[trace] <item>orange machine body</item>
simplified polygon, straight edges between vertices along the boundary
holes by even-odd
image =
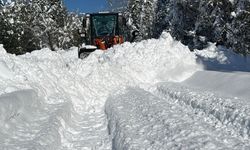
[[[124,43],[124,39],[123,36],[118,35],[116,36],[112,36],[98,37],[94,39],[94,43],[96,47],[97,45],[97,48],[102,50],[106,50],[111,47],[115,45]]]

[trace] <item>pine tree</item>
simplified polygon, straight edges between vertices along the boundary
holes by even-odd
[[[0,41],[3,43],[5,47],[10,53],[21,54],[23,53],[24,49],[27,49],[24,51],[29,51],[29,41],[25,39],[24,38],[28,36],[33,36],[31,35],[33,34],[25,32],[27,31],[27,26],[25,21],[26,21],[28,16],[24,15],[27,10],[23,4],[20,0],[16,0],[18,1],[15,1],[15,5],[7,5],[2,9],[0,13],[1,15],[1,26],[2,26],[0,34]]]
[[[235,15],[231,22],[228,26],[227,35],[227,40],[228,38],[227,44],[234,49],[235,52],[241,53],[244,55],[250,54],[250,2],[247,0],[235,0],[234,3],[234,11]]]
[[[141,27],[141,32],[145,34],[144,35],[143,37],[147,39],[152,37],[153,35],[153,30],[155,22],[156,14],[155,16],[156,12],[155,14],[157,0],[145,0],[143,1],[142,2],[142,10],[141,14],[142,20],[140,25]]]
[[[171,16],[170,15],[170,0],[158,0],[156,5],[155,16],[153,30],[153,36],[154,38],[158,38],[165,29],[169,29],[170,25],[169,21]]]
[[[0,38],[0,42],[4,44],[4,46],[8,52],[18,54],[22,54],[36,49],[40,49],[44,47],[48,47],[54,50],[61,48],[68,48],[71,46],[77,46],[77,29],[81,23],[78,15],[68,15],[68,13],[63,5],[61,0],[16,0],[14,4],[10,5],[4,5],[0,12],[0,23],[1,27]]]

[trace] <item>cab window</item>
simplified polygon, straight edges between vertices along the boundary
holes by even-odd
[[[115,35],[116,26],[117,18],[115,15],[107,15],[109,16],[101,15],[97,16],[99,15],[95,16],[92,17],[93,24],[92,24],[96,35],[97,37],[100,36],[111,36]]]

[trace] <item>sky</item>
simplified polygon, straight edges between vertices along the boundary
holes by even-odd
[[[76,12],[74,11],[89,13],[93,12],[97,12],[104,11],[107,7],[108,5],[107,0],[64,0],[64,2],[66,6],[69,11],[73,11]]]

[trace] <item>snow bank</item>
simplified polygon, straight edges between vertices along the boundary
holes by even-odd
[[[64,108],[64,112],[54,109],[46,110],[48,109],[46,105],[42,103],[42,99],[38,97],[36,93],[32,90],[24,90],[5,94],[0,96],[0,140],[1,142],[0,149],[59,149],[61,144],[61,138],[59,132],[59,128],[61,125],[59,118],[60,116],[66,120],[65,115],[68,111]]]
[[[234,72],[237,71],[249,71],[249,58],[234,53],[222,47],[218,48],[212,45],[204,50],[195,52],[199,62],[203,64],[206,69],[215,70],[220,70],[220,72],[216,71],[197,71],[189,78],[179,83],[168,82],[157,84],[155,89],[153,88],[149,89],[154,95],[139,89],[129,89],[121,95],[114,95],[109,98],[106,104],[106,112],[108,116],[110,133],[113,138],[113,148],[116,149],[206,149],[249,149],[250,128],[250,93],[249,95],[250,87],[250,77],[248,72]]]
[[[190,97],[184,97],[183,93],[179,93],[178,97],[164,95],[165,100],[155,96],[150,93],[140,89],[129,88],[124,94],[113,96],[109,98],[106,104],[106,112],[108,116],[110,133],[113,138],[113,145],[112,149],[124,149],[128,150],[133,149],[155,149],[159,150],[174,149],[244,149],[250,149],[249,141],[239,137],[230,135],[227,130],[217,127],[219,126],[208,122],[204,118],[204,116],[199,116],[186,106],[178,105],[175,98],[180,99],[184,101],[189,100]],[[246,131],[248,126],[246,124],[244,128],[240,128],[239,130]],[[220,116],[223,114],[217,114],[225,111],[219,111],[214,114]],[[170,90],[163,87],[159,88],[163,90],[169,91]],[[193,107],[193,102],[200,100],[201,99],[195,99],[195,101],[191,102]],[[212,105],[217,107],[218,103]],[[234,125],[238,127],[240,124]],[[196,109],[201,108],[197,106]],[[178,88],[177,91],[181,91]],[[241,118],[235,114],[239,118]]]
[[[204,68],[204,69],[211,70],[215,70],[234,71],[250,71],[250,57],[245,57],[239,54],[234,53],[233,50],[225,48],[226,47],[220,46],[216,47],[216,45],[210,43],[210,46],[207,48],[203,50],[196,50],[195,53],[197,55],[199,63],[203,64]]]
[[[104,58],[105,60],[109,59],[113,67],[115,65],[123,68],[127,72],[135,78],[143,82],[147,82],[154,83],[164,81],[172,81],[179,82],[184,80],[189,77],[195,72],[202,69],[202,66],[196,63],[196,56],[192,53],[190,51],[187,46],[185,46],[179,42],[174,40],[169,33],[163,33],[159,40],[153,39],[145,41],[138,43],[126,43],[121,46],[116,46],[108,51]]]
[[[2,44],[0,44],[0,54],[6,54],[6,50],[4,49]]]
[[[29,109],[25,106],[16,106],[18,109],[11,107],[5,110],[3,115],[6,116],[12,112],[19,112],[20,109],[27,109],[32,114],[23,113],[33,121],[26,120],[22,121],[18,118],[8,130],[12,130],[15,134],[1,134],[1,147],[12,149],[18,149],[19,144],[23,148],[30,148],[29,144],[33,142],[31,149],[79,149],[80,146],[83,149],[111,149],[111,143],[109,135],[107,133],[107,126],[106,117],[104,113],[104,105],[109,94],[115,91],[121,92],[128,86],[139,86],[145,88],[149,87],[155,83],[165,81],[182,81],[189,77],[196,71],[201,69],[201,66],[196,63],[196,56],[192,53],[183,45],[179,42],[174,41],[170,35],[166,33],[158,40],[154,39],[145,41],[138,43],[126,43],[122,45],[113,47],[106,52],[101,51],[97,51],[91,54],[87,59],[81,60],[77,58],[77,49],[75,48],[69,51],[62,51],[54,52],[48,49],[44,49],[20,56],[11,55],[6,53],[1,47],[0,61],[2,61],[7,71],[0,72],[8,77],[8,71],[13,73],[13,77],[6,80],[3,76],[0,76],[0,95],[19,91],[21,95],[30,95],[21,92],[26,89],[33,91],[38,96],[32,97],[28,97],[29,101],[25,101],[27,105],[31,105],[33,101],[38,101],[43,104],[34,109]],[[20,96],[21,101],[26,98]],[[2,126],[7,126],[6,121]],[[36,112],[38,109],[41,113]],[[10,106],[15,105],[14,102]]]

